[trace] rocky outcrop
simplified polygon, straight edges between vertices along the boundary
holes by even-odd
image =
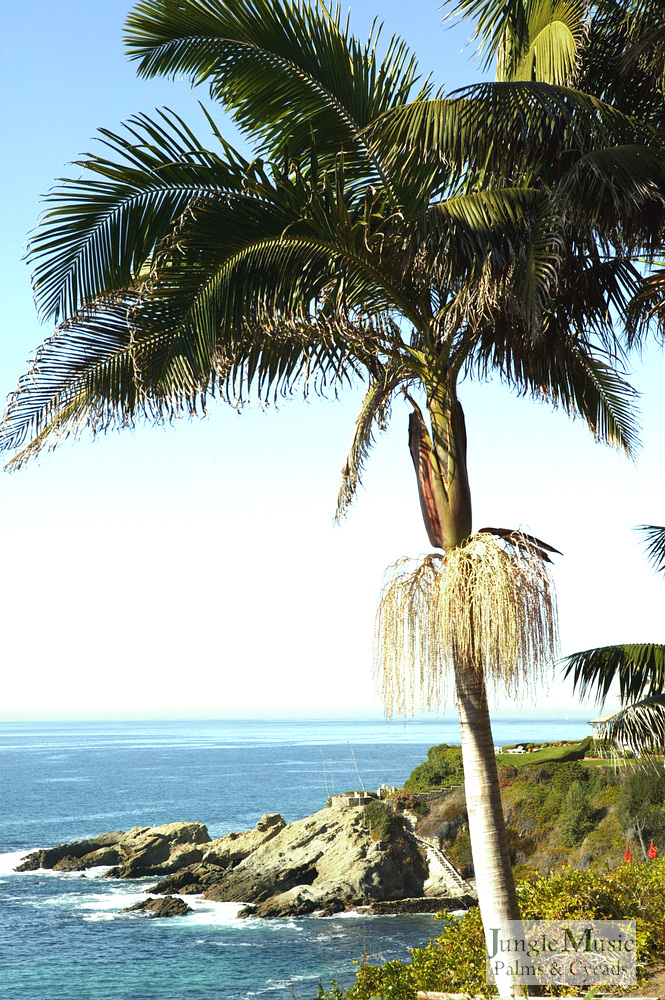
[[[268,917],[305,914],[317,910],[326,914],[387,901],[423,901],[426,911],[460,907],[460,897],[468,885],[453,885],[428,864],[428,852],[399,817],[391,819],[385,840],[377,840],[366,826],[364,806],[337,809],[329,807],[288,825],[279,814],[264,815],[255,829],[211,840],[203,823],[180,823],[137,828],[30,854],[17,870],[26,871],[44,867],[65,871],[81,870],[104,863],[111,865],[106,877],[131,878],[154,876],[160,880],[148,891],[172,900],[174,895],[201,894],[208,900],[244,903],[241,915]],[[133,908],[155,910],[152,900]],[[187,906],[182,899],[173,904]]]
[[[45,868],[60,871],[79,871],[98,866],[114,866],[106,873],[107,877],[131,878],[159,876],[175,871],[201,860],[211,840],[204,823],[171,823],[155,827],[135,827],[126,833],[122,831],[104,834],[92,839],[61,845],[51,849],[37,851],[27,856],[16,871],[29,871]]]
[[[124,912],[141,911],[146,912],[149,916],[162,918],[187,915],[186,914],[192,911],[192,907],[179,898],[168,895],[160,898],[150,897],[145,900],[140,901],[127,908]]]

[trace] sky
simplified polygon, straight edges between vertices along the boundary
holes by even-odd
[[[2,667],[0,719],[118,716],[366,715],[382,713],[371,672],[373,620],[383,570],[397,558],[428,551],[407,444],[407,409],[397,404],[388,433],[379,439],[357,501],[343,526],[332,523],[341,469],[361,397],[356,389],[338,399],[289,400],[278,410],[213,408],[208,418],[69,442],[17,474],[0,473],[0,660]],[[634,525],[665,522],[662,448],[665,360],[656,344],[634,359],[633,382],[641,394],[642,447],[636,463],[595,443],[584,425],[493,382],[464,383],[459,393],[467,415],[475,526],[525,527],[562,551],[553,570],[558,592],[562,653],[618,642],[665,641],[663,587],[642,558]],[[24,255],[26,237],[39,218],[40,198],[77,155],[93,149],[95,130],[166,104],[205,136],[207,127],[196,102],[208,96],[181,81],[140,81],[123,53],[121,32],[129,1],[27,0],[2,7],[0,119],[2,182],[0,392],[11,392],[33,351],[51,331],[37,322]],[[375,14],[384,20],[386,36],[398,31],[418,53],[421,66],[449,91],[482,78],[466,25],[446,31],[436,3],[352,1],[351,22],[358,35],[365,36]],[[498,714],[595,714],[595,707],[580,704],[556,673],[547,687],[519,704],[500,698],[494,708]],[[212,109],[226,136],[239,143],[236,131],[219,110]]]

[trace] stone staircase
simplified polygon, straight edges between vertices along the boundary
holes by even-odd
[[[475,895],[475,889],[460,874],[441,848],[438,839],[433,837],[423,837],[415,832],[417,817],[412,813],[405,811],[402,815],[406,826],[410,835],[423,849],[427,861],[429,872],[429,877],[424,886],[424,890],[427,895],[460,895],[468,894]]]

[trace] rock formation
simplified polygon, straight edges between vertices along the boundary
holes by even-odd
[[[160,898],[150,897],[144,900],[138,902],[127,908],[124,912],[141,911],[146,912],[149,916],[161,918],[186,915],[187,913],[192,912],[192,908],[183,900],[178,897],[168,895]]]
[[[378,841],[366,826],[364,806],[326,809],[287,825],[280,815],[264,815],[254,830],[234,833],[212,840],[202,823],[175,823],[154,827],[139,827],[30,854],[16,870],[25,871],[48,868],[60,871],[79,871],[101,865],[111,866],[104,877],[127,879],[149,877],[160,879],[148,892],[166,897],[168,904],[161,900],[146,900],[130,909],[162,910],[170,916],[181,901],[172,896],[202,893],[205,899],[246,903],[240,915],[268,917],[305,914],[316,910],[328,914],[359,906],[377,907],[370,912],[412,912],[465,907],[474,902],[472,889],[462,879],[448,877],[443,866],[432,864],[432,854],[399,817],[391,821],[389,837]],[[388,900],[397,910],[381,910]]]

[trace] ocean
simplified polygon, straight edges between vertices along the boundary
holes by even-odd
[[[204,821],[212,837],[254,826],[263,813],[278,812],[289,822],[322,808],[329,794],[359,786],[400,785],[436,742],[459,743],[459,728],[454,720],[417,720],[404,725],[374,720],[153,721],[26,722],[0,723],[0,1000],[250,1000],[314,1000],[320,982],[327,988],[333,978],[349,986],[355,979],[355,961],[365,953],[369,962],[408,957],[408,948],[422,945],[442,929],[431,915],[370,917],[354,914],[269,921],[236,918],[237,904],[194,902],[194,914],[160,921],[122,912],[155,880],[133,882],[101,879],[102,870],[79,873],[16,873],[12,870],[26,852],[108,831],[175,821]],[[590,733],[584,720],[519,719],[494,721],[496,743],[577,738]]]

